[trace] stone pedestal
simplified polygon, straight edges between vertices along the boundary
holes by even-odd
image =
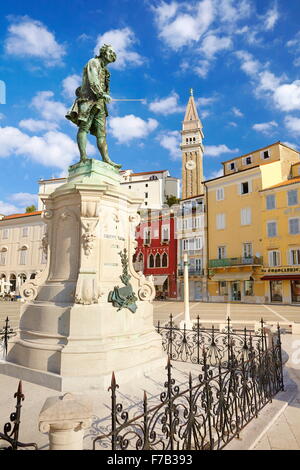
[[[162,360],[165,364],[160,335],[154,330],[152,301],[156,292],[152,280],[135,272],[132,263],[135,246],[135,228],[139,222],[138,209],[142,200],[120,184],[121,177],[113,167],[97,160],[88,160],[70,167],[68,181],[45,199],[46,208],[42,216],[47,225],[47,232],[43,239],[43,247],[48,253],[47,267],[35,280],[31,280],[22,286],[22,294],[26,301],[21,311],[20,332],[9,352],[4,369],[5,373],[60,390],[79,390],[102,386],[114,371],[123,371],[124,380],[128,379],[144,369],[148,371]],[[120,294],[121,304],[110,301],[113,292]],[[128,290],[132,293],[132,301],[126,301]],[[128,265],[124,266],[124,253],[128,260]],[[129,287],[125,285],[124,280],[129,280]],[[132,302],[137,310],[132,312]],[[124,268],[127,274],[124,279]]]

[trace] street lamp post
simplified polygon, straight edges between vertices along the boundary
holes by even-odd
[[[186,329],[192,329],[193,325],[193,323],[190,318],[189,303],[189,266],[187,254],[185,252],[184,257],[184,320],[180,322],[180,328],[184,329],[184,324]]]

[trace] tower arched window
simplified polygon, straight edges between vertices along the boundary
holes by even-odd
[[[158,252],[155,257],[155,267],[161,267],[161,260],[160,255]]]
[[[167,267],[168,265],[168,257],[167,253],[164,253],[162,257],[162,267]]]

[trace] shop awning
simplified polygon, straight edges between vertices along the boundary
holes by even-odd
[[[167,278],[167,275],[163,276],[163,275],[159,276],[153,276],[153,279],[154,285],[158,286],[162,286]]]
[[[250,270],[249,272],[221,273],[215,274],[212,278],[212,280],[217,281],[241,281],[250,280],[250,278],[253,273]]]
[[[262,277],[261,276],[261,280],[270,280],[268,281],[277,280],[300,280],[300,274],[292,274],[288,275],[287,274],[283,275],[266,275]]]

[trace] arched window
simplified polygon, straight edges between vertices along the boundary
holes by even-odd
[[[30,276],[30,279],[35,279],[36,275],[36,273],[32,273]]]
[[[167,267],[168,265],[168,257],[166,253],[164,253],[162,257],[162,267]]]
[[[27,261],[27,254],[28,248],[26,246],[22,246],[22,248],[20,250],[20,259],[19,264],[21,265],[25,265]]]
[[[143,263],[144,260],[143,253],[140,253],[138,257],[138,262]]]
[[[157,253],[155,257],[155,267],[161,267],[161,261],[159,253]]]
[[[157,180],[158,179],[157,176],[153,175],[151,176],[150,176],[149,180]]]
[[[154,258],[153,254],[150,254],[149,259],[149,268],[153,268],[154,266]]]
[[[7,248],[3,247],[0,252],[0,265],[5,265],[7,260]]]
[[[11,285],[10,287],[10,291],[15,292],[16,290],[16,278],[15,274],[11,274],[9,280],[9,281]]]

